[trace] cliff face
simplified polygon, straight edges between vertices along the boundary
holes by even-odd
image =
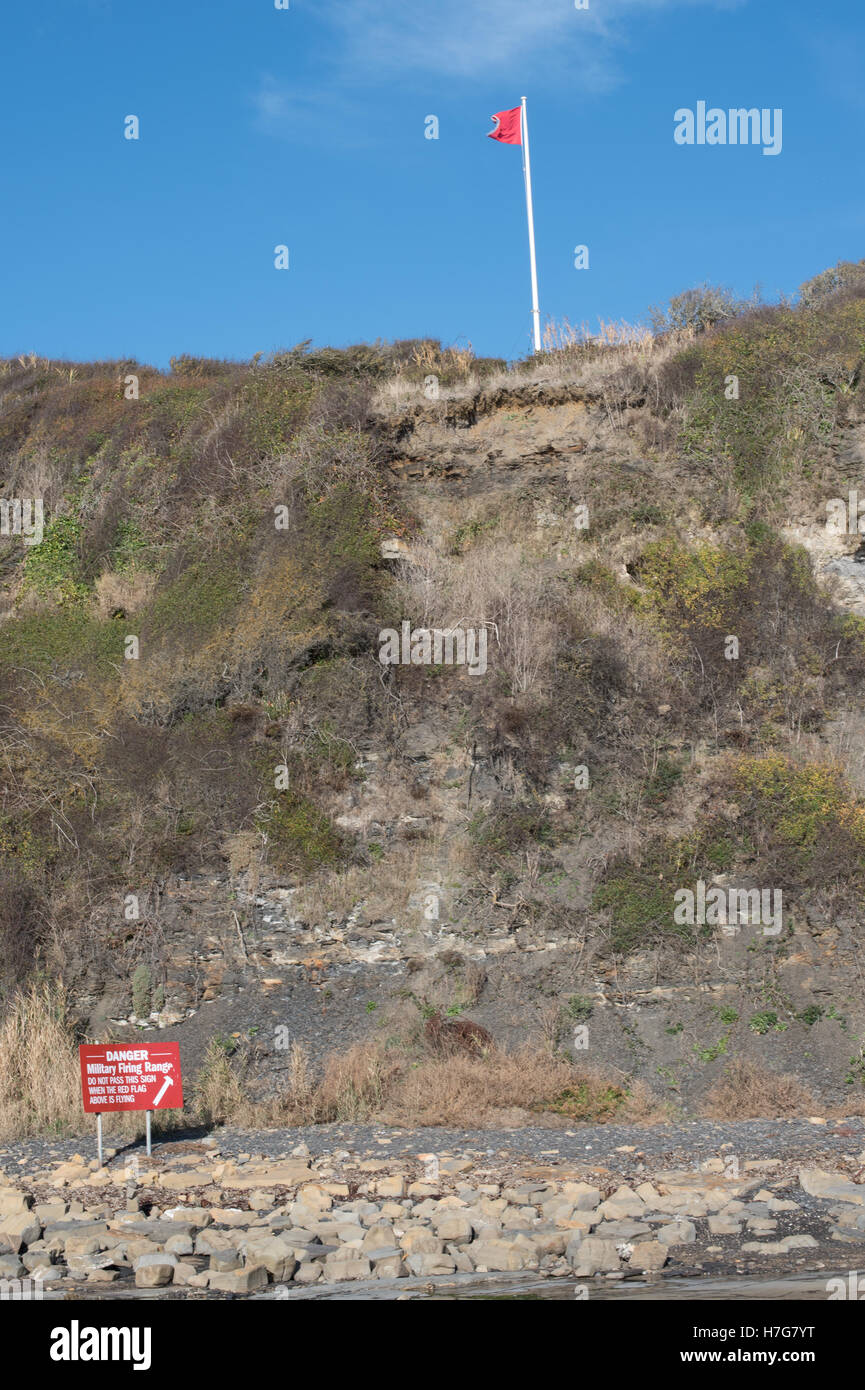
[[[861,920],[865,839],[861,734],[865,644],[856,524],[827,530],[827,505],[861,483],[865,427],[856,368],[865,338],[865,299],[841,294],[806,309],[763,311],[691,340],[573,348],[506,373],[491,363],[457,363],[428,345],[284,355],[250,368],[182,359],[164,376],[130,363],[77,367],[34,359],[3,364],[0,391],[4,498],[44,501],[44,535],[3,537],[0,671],[4,785],[0,818],[3,993],[43,970],[63,977],[89,1035],[171,1028],[194,1067],[212,1037],[231,1038],[262,1091],[284,1085],[288,1041],[303,1044],[315,1064],[365,1037],[417,1040],[423,1011],[468,1012],[511,1049],[533,1040],[645,1082],[677,1107],[698,1108],[735,1058],[798,1076],[820,1100],[838,1104],[862,1085]],[[484,661],[447,662],[422,635],[469,633]],[[382,631],[408,625],[415,662],[382,665]]]

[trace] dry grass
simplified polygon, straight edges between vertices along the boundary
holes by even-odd
[[[108,618],[121,609],[126,615],[137,612],[149,602],[155,586],[155,575],[143,572],[134,572],[130,574],[119,574],[112,571],[105,571],[98,578],[94,586],[94,597],[96,610],[101,618]]]
[[[78,1058],[69,1017],[67,996],[63,987],[47,981],[13,996],[0,1028],[0,1137],[4,1142],[29,1135],[80,1130],[83,1118]]]
[[[547,354],[571,352],[589,347],[618,348],[624,347],[637,349],[646,354],[655,347],[655,339],[650,329],[642,324],[633,324],[624,320],[599,320],[598,333],[592,333],[588,324],[584,322],[577,328],[566,318],[559,320],[549,318],[544,327],[542,338],[543,350]]]
[[[549,603],[545,579],[528,565],[521,546],[494,538],[477,544],[464,557],[439,555],[430,544],[417,543],[409,558],[399,563],[395,587],[400,610],[416,627],[446,629],[460,625],[468,629],[487,628],[487,659],[489,667],[502,669],[513,696],[541,691],[556,650],[556,626],[548,614]]]
[[[314,1085],[304,1050],[296,1046],[290,1059],[288,1081],[281,1097],[253,1104],[240,1079],[227,1078],[222,1060],[214,1059],[214,1079],[208,1082],[209,1110],[200,1114],[209,1121],[218,1116],[226,1122],[248,1126],[375,1121],[388,1124],[478,1127],[534,1125],[542,1114],[562,1116],[564,1123],[597,1123],[609,1120],[649,1123],[667,1118],[666,1110],[643,1082],[629,1084],[620,1076],[579,1066],[542,1048],[528,1046],[512,1053],[493,1049],[482,1055],[434,1055],[406,1039],[401,1045],[387,1046],[379,1040],[367,1040],[329,1058],[320,1081]]]
[[[372,412],[386,416],[419,405],[430,408],[472,398],[480,393],[494,394],[504,390],[519,390],[529,385],[570,386],[592,392],[602,390],[604,382],[627,366],[637,365],[651,373],[694,340],[694,330],[686,329],[655,336],[644,324],[600,320],[597,333],[592,333],[586,323],[576,327],[567,320],[549,319],[543,331],[543,353],[536,359],[530,358],[505,370],[482,374],[472,368],[472,355],[452,350],[451,368],[458,367],[462,378],[451,385],[441,385],[435,402],[425,395],[423,383],[398,373],[388,378],[377,390],[372,401]],[[445,364],[431,359],[423,366],[433,374]]]
[[[435,1055],[414,1034],[397,1041],[367,1040],[329,1058],[319,1080],[314,1079],[306,1051],[296,1043],[290,1051],[283,1093],[266,1101],[252,1096],[243,1062],[229,1056],[216,1040],[211,1042],[192,1088],[189,1107],[196,1120],[207,1125],[232,1124],[248,1128],[296,1124],[379,1121],[398,1125],[476,1127],[534,1124],[540,1115],[561,1116],[564,1123],[656,1123],[670,1117],[647,1085],[598,1068],[585,1068],[555,1053],[550,1046],[527,1045],[511,1053],[493,1048],[481,1055]],[[4,1081],[0,1105],[0,1140],[7,1142],[30,1135],[81,1132],[83,1124],[76,1045],[63,988],[47,982],[14,996],[0,1030],[0,1073]],[[808,1089],[793,1076],[773,1074],[761,1065],[744,1059],[733,1061],[705,1100],[703,1114],[716,1119],[773,1118],[813,1113],[817,1104]],[[140,1133],[141,1116],[129,1114],[109,1120],[107,1132],[127,1136]],[[160,1117],[160,1129],[174,1127],[180,1116]]]
[[[791,1117],[815,1113],[816,1101],[808,1088],[793,1075],[774,1073],[761,1064],[745,1059],[735,1059],[725,1068],[722,1076],[705,1098],[702,1113],[708,1118],[727,1120]]]
[[[369,916],[389,918],[397,911],[406,909],[409,897],[421,878],[421,855],[418,845],[395,845],[382,859],[370,865],[351,865],[343,870],[333,870],[310,878],[299,886],[292,900],[292,911],[308,922],[321,923],[331,913],[341,919],[362,903]],[[432,850],[428,842],[424,848],[428,854]]]
[[[313,1103],[313,1112],[318,1122],[339,1121],[362,1121],[381,1115],[387,1099],[401,1074],[404,1063],[396,1054],[389,1054],[379,1042],[373,1041],[356,1044],[344,1053],[331,1056],[326,1065],[323,1077],[316,1091]]]
[[[225,1050],[214,1038],[208,1045],[202,1065],[195,1078],[192,1096],[192,1109],[197,1119],[204,1124],[213,1125],[229,1122],[244,1126],[253,1126],[260,1120],[259,1111],[248,1095],[242,1070],[232,1063]]]
[[[569,1120],[598,1123],[610,1119],[636,1121],[658,1111],[657,1104],[650,1103],[643,1087],[634,1087],[629,1095],[619,1080],[599,1070],[581,1068],[542,1049],[527,1047],[512,1053],[496,1051],[483,1058],[460,1055],[427,1060],[403,1070],[384,1110],[391,1121],[411,1125],[452,1125],[468,1127],[494,1125],[507,1115],[509,1123],[536,1123],[538,1114],[560,1114]]]

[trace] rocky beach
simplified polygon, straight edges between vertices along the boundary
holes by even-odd
[[[324,1126],[315,1131],[223,1132],[157,1142],[149,1159],[139,1146],[107,1151],[101,1168],[88,1143],[32,1141],[0,1150],[0,1278],[44,1299],[137,1298],[319,1298],[345,1292],[360,1298],[462,1297],[499,1288],[510,1297],[608,1297],[611,1283],[631,1284],[656,1299],[672,1296],[682,1283],[698,1298],[700,1282],[725,1281],[745,1298],[754,1282],[810,1280],[817,1297],[849,1297],[849,1274],[865,1264],[865,1124],[858,1118],[835,1122],[816,1116],[808,1120],[638,1127],[594,1126],[568,1131],[402,1131],[373,1126]]]

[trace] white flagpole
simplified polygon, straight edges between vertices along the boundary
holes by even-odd
[[[524,176],[526,196],[532,287],[532,304],[534,352],[538,354],[541,350],[540,317],[538,299],[538,291],[532,195],[529,140],[526,99],[524,95],[521,99],[521,114]]]

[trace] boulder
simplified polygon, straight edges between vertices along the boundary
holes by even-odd
[[[365,1258],[351,1258],[351,1252],[345,1251],[329,1257],[325,1262],[324,1269],[324,1277],[326,1281],[340,1282],[361,1280],[371,1278],[372,1268],[369,1260]]]
[[[578,1243],[570,1242],[566,1254],[576,1276],[589,1276],[597,1273],[616,1272],[620,1269],[619,1254],[615,1242],[599,1239],[595,1237],[587,1237]]]
[[[208,1287],[224,1292],[237,1293],[248,1293],[267,1286],[268,1282],[268,1274],[266,1268],[261,1265],[253,1265],[233,1271],[222,1271],[209,1272]]]
[[[26,1210],[17,1214],[4,1216],[0,1220],[0,1242],[5,1241],[13,1254],[17,1253],[40,1238],[42,1234],[42,1225],[40,1221]]]
[[[222,1272],[228,1272],[236,1270],[242,1267],[242,1259],[237,1249],[231,1247],[215,1251],[211,1254],[209,1267],[211,1271]]]
[[[474,1233],[474,1228],[470,1219],[462,1213],[452,1211],[433,1218],[432,1224],[437,1236],[443,1241],[463,1244],[471,1241]]]
[[[696,1228],[692,1222],[685,1220],[678,1220],[660,1228],[656,1238],[663,1244],[668,1245],[689,1244],[694,1242],[696,1238]]]
[[[422,1229],[407,1230],[400,1239],[399,1243],[406,1256],[417,1253],[427,1253],[438,1254],[442,1253],[444,1246],[443,1240],[433,1235],[430,1231]]]
[[[466,1248],[466,1253],[471,1260],[476,1271],[514,1271],[524,1268],[525,1257],[522,1251],[509,1242],[503,1241],[486,1240],[474,1242]]]
[[[448,1275],[454,1272],[456,1268],[455,1260],[449,1255],[444,1253],[439,1254],[422,1252],[409,1255],[406,1262],[411,1273],[418,1276]],[[384,1277],[379,1272],[377,1268],[377,1277]]]
[[[634,1243],[629,1262],[629,1268],[649,1272],[663,1268],[668,1258],[668,1249],[657,1240],[652,1240]]]
[[[581,1211],[590,1211],[595,1209],[601,1201],[601,1191],[582,1182],[567,1182],[562,1185],[561,1192],[562,1197],[570,1199],[575,1209]]]
[[[162,1253],[144,1254],[137,1258],[134,1265],[136,1287],[153,1288],[166,1286],[172,1282],[175,1268],[178,1262],[174,1256]]]

